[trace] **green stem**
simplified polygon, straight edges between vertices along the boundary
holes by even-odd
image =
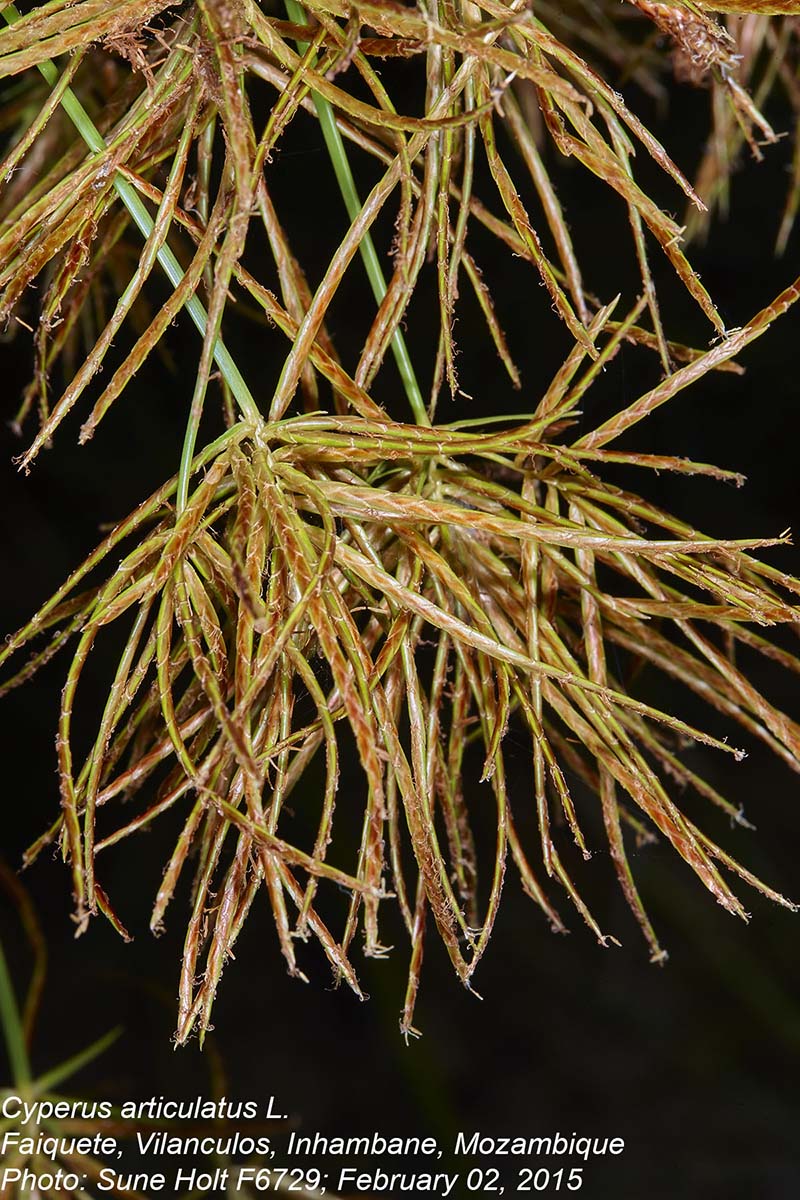
[[[337,125],[332,107],[326,99],[312,90],[312,96],[326,145],[350,221],[354,221],[363,210],[342,138]],[[403,334],[398,328],[393,337],[391,347],[414,417],[418,424],[430,425],[430,420],[421,393]],[[378,306],[382,303],[387,291],[387,287],[378,255],[371,235],[368,231],[362,239],[359,248],[373,293]],[[287,14],[296,24],[304,24],[306,20],[305,11],[297,0],[285,0]],[[307,45],[299,44],[300,53],[304,53]]]
[[[260,414],[255,401],[236,364],[222,341],[218,337],[213,352],[215,361],[224,379],[235,397],[244,419],[255,424],[260,420]],[[61,102],[62,106],[86,144],[93,153],[100,154],[106,150],[106,143],[72,89],[66,89]],[[146,239],[153,231],[153,220],[133,185],[117,171],[112,182],[114,188],[135,224]],[[173,288],[177,288],[183,279],[184,273],[177,259],[166,243],[158,250],[157,259]],[[204,306],[195,294],[185,302],[185,308],[201,335],[206,336],[207,316]],[[37,66],[51,88],[58,81],[58,69],[52,61],[46,60]],[[8,25],[12,25],[22,18],[14,4],[3,5],[2,17]]]
[[[119,1027],[104,1034],[88,1047],[72,1056],[37,1079],[37,1092],[50,1091],[98,1057],[120,1037],[123,1028]]]
[[[0,942],[0,1017],[14,1084],[18,1087],[25,1087],[31,1083],[31,1071],[23,1029],[17,1002],[3,949]]]

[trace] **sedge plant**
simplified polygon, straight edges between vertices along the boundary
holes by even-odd
[[[685,791],[741,822],[739,810],[684,761],[687,740],[741,757],[739,748],[636,696],[640,666],[692,691],[740,732],[800,770],[800,726],[756,687],[735,655],[743,647],[797,673],[800,663],[769,630],[796,623],[800,582],[756,554],[781,538],[715,539],[609,478],[618,466],[741,482],[740,476],[709,464],[615,447],[619,438],[710,372],[740,373],[736,358],[800,298],[800,279],[732,332],[691,265],[686,242],[726,207],[732,166],[778,139],[761,110],[776,88],[799,113],[796,3],[470,0],[289,0],[285,12],[255,0],[75,0],[1,9],[0,74],[5,81],[0,314],[32,324],[35,372],[14,420],[21,434],[34,425],[18,465],[28,472],[76,409],[85,444],[184,311],[197,330],[194,382],[174,475],[120,522],[0,653],[8,691],[69,646],[57,736],[61,808],[25,860],[54,844],[70,867],[78,933],[99,913],[128,935],[103,881],[105,858],[172,812],[180,827],[152,908],[151,929],[161,930],[185,875],[193,876],[179,985],[178,1041],[207,1030],[220,978],[254,902],[268,903],[288,971],[303,979],[297,939],[316,939],[337,977],[362,995],[355,954],[386,955],[385,907],[396,907],[407,934],[408,980],[400,1027],[411,1034],[426,936],[436,933],[467,988],[488,946],[510,867],[554,930],[564,929],[559,893],[604,945],[609,940],[585,902],[567,841],[588,858],[587,826],[597,812],[620,885],[656,962],[665,956],[629,868],[628,843],[660,835],[728,912],[747,918],[736,882],[795,907],[719,845],[686,811]],[[272,185],[271,165],[301,113],[317,122],[326,157],[325,201],[342,214],[340,239],[314,287]],[[613,279],[590,291],[558,193],[564,159],[614,192],[628,219],[641,295],[622,299]],[[550,383],[532,394],[516,363],[479,260],[484,246],[525,266],[532,295],[542,286],[571,346]],[[699,108],[710,106],[713,134],[693,183],[621,94],[618,81],[659,99],[677,76],[696,88]],[[455,321],[466,292],[477,302],[501,384],[462,422],[441,419],[460,386]],[[624,344],[654,357],[660,378],[605,420],[590,424],[586,401]],[[91,745],[76,745],[72,726],[87,658],[114,628],[123,634]],[[710,349],[675,341],[654,284],[653,256],[662,256],[707,324]],[[285,341],[268,391],[228,349],[227,331],[243,320],[270,324]],[[356,357],[340,355],[331,332],[330,309],[350,275],[372,295],[371,320]],[[362,772],[359,845],[337,835],[340,763],[352,751]],[[640,159],[652,160],[690,216],[684,227],[651,197],[637,178]],[[423,296],[436,301],[436,353],[425,361],[404,329]],[[531,765],[526,788],[510,783],[505,734],[526,735]],[[800,196],[796,164],[775,241],[786,248]],[[395,226],[391,254],[381,253],[372,229],[389,215]],[[524,415],[502,412],[502,388],[524,393]],[[167,281],[170,295],[154,314],[145,307],[149,288]],[[398,375],[406,408],[384,399]],[[474,832],[491,813],[491,844]],[[322,763],[319,791],[304,781]]]

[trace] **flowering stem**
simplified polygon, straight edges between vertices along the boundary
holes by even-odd
[[[362,208],[347,154],[330,103],[318,93],[311,91],[323,135],[350,221],[358,217]],[[403,334],[397,328],[391,343],[392,349],[411,409],[418,424],[429,425],[430,421]],[[371,234],[366,232],[359,247],[369,281],[377,304],[381,304],[388,291],[379,258]],[[286,0],[286,9],[290,19],[298,24],[304,24],[306,19],[304,10],[297,0]],[[304,52],[307,46],[300,43],[300,53]]]
[[[260,413],[251,392],[222,339],[218,337],[213,353],[216,364],[235,398],[245,420],[256,424],[260,419]],[[99,154],[106,151],[106,143],[73,90],[67,88],[61,101],[62,106],[86,144],[93,153]],[[146,239],[153,231],[153,220],[133,185],[116,171],[113,181],[113,187],[136,225]],[[185,275],[177,259],[165,243],[158,250],[157,259],[173,288],[177,288]],[[185,308],[201,335],[205,336],[207,325],[207,315],[201,300],[194,294],[186,300]],[[55,86],[58,79],[58,69],[52,61],[46,60],[37,65],[49,86]],[[8,25],[12,25],[22,17],[14,4],[3,6],[2,17]]]

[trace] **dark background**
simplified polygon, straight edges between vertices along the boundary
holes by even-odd
[[[719,909],[685,865],[663,843],[632,855],[637,881],[670,958],[664,969],[653,967],[616,885],[600,828],[593,826],[593,857],[578,876],[602,925],[623,944],[603,951],[562,902],[573,933],[553,937],[509,870],[497,932],[475,980],[483,1001],[461,990],[434,936],[430,936],[416,1021],[425,1037],[406,1046],[397,1030],[406,966],[402,939],[389,961],[362,963],[367,1004],[330,987],[328,969],[312,953],[305,962],[311,987],[286,978],[266,902],[257,903],[220,987],[208,1053],[171,1047],[184,891],[173,904],[166,934],[156,942],[147,931],[147,913],[169,845],[158,832],[115,858],[104,882],[136,939],[125,946],[101,920],[78,942],[72,938],[69,873],[47,855],[25,876],[51,947],[49,981],[34,1053],[35,1066],[44,1070],[117,1023],[126,1034],[75,1086],[109,1098],[212,1094],[216,1066],[223,1063],[229,1096],[263,1098],[274,1092],[305,1131],[434,1134],[448,1144],[457,1130],[502,1134],[572,1133],[626,1138],[624,1156],[587,1165],[583,1194],[592,1197],[792,1197],[800,1188],[796,1079],[800,1061],[800,971],[797,918],[748,893],[749,927]],[[9,463],[19,444],[8,430],[2,432],[3,630],[16,628],[96,542],[98,525],[124,514],[175,469],[193,375],[194,332],[184,320],[171,334],[174,370],[150,363],[90,446],[76,449],[74,420],[26,478]],[[633,480],[639,489],[717,536],[772,536],[795,523],[797,504],[797,316],[793,311],[742,357],[747,376],[706,379],[631,434],[624,444],[714,462],[748,474],[747,489],[665,476]],[[510,392],[466,296],[458,315],[462,384],[472,403],[442,401],[440,419],[533,406],[568,345],[530,268],[504,257],[478,231],[474,241],[526,382],[521,397]],[[792,153],[788,140],[768,150],[764,165],[746,161],[734,181],[731,219],[690,253],[730,326],[739,325],[796,277],[799,241],[796,233],[782,262],[771,255]],[[738,766],[710,752],[691,750],[692,762],[743,807],[759,831],[729,830],[725,821],[697,806],[709,831],[779,890],[800,900],[798,780],[759,744],[736,734],[750,756]],[[7,697],[2,708],[3,851],[12,865],[58,809],[54,737],[65,659],[57,659],[29,686]],[[345,223],[315,126],[302,117],[269,171],[297,252],[315,284]],[[623,286],[629,303],[638,286],[623,205],[575,168],[560,166],[550,159],[584,263],[588,286],[606,298]],[[699,154],[708,96],[683,87],[658,131],[690,174]],[[591,421],[629,401],[655,378],[655,364],[642,352],[626,348],[588,407]],[[280,366],[280,337],[240,324],[229,339],[265,402]],[[704,346],[710,331],[652,247],[669,335]],[[369,319],[360,264],[355,263],[334,309],[333,332],[348,364]],[[22,329],[3,349],[8,416],[30,364],[30,340]],[[432,299],[421,298],[409,315],[407,337],[422,362],[429,364]],[[0,929],[20,988],[30,961],[11,906],[4,907]],[[753,675],[793,715],[800,713],[795,680],[761,667]],[[674,212],[682,199],[641,153],[636,170]],[[528,782],[528,750],[512,741],[507,750],[522,795]],[[386,365],[375,395],[399,412],[394,368]],[[655,678],[641,680],[640,695],[668,707],[674,696]],[[103,662],[92,662],[86,712],[102,697]],[[786,549],[771,560],[798,571],[797,553]],[[704,718],[690,700],[674,695],[688,720]],[[355,770],[343,775],[343,789],[360,787]],[[326,179],[323,211],[315,185]],[[389,219],[376,235],[387,244]]]

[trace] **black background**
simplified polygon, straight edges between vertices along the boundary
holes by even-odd
[[[265,901],[258,904],[223,978],[207,1053],[171,1044],[184,891],[174,903],[166,934],[156,942],[147,931],[147,913],[170,843],[158,832],[112,859],[104,883],[136,939],[126,946],[99,920],[78,942],[72,938],[69,873],[47,856],[25,875],[51,946],[49,983],[34,1052],[35,1066],[42,1070],[119,1023],[125,1036],[74,1085],[109,1098],[211,1094],[215,1067],[223,1063],[229,1096],[279,1099],[304,1131],[434,1134],[448,1145],[457,1130],[502,1134],[576,1133],[626,1138],[625,1155],[587,1166],[583,1195],[594,1197],[791,1197],[800,1189],[796,1080],[800,1057],[800,970],[797,918],[753,894],[745,897],[754,919],[747,927],[717,907],[685,865],[662,843],[633,855],[637,881],[671,959],[663,969],[654,967],[617,890],[601,829],[591,825],[595,854],[579,875],[601,922],[623,945],[603,950],[570,913],[571,936],[553,937],[509,870],[497,932],[475,980],[483,1001],[462,990],[431,936],[416,1021],[425,1036],[407,1047],[397,1030],[405,973],[405,948],[385,962],[363,961],[362,979],[369,1002],[332,988],[325,963],[309,954],[310,987],[286,978]],[[122,515],[175,469],[192,379],[195,333],[184,319],[169,333],[174,365],[148,364],[91,445],[76,449],[77,420],[67,424],[27,478],[9,463],[20,446],[8,430],[2,432],[3,630],[15,628],[93,546],[99,524]],[[793,311],[741,357],[748,374],[706,379],[628,436],[625,445],[712,461],[748,474],[746,489],[664,476],[633,480],[640,490],[718,536],[773,536],[795,522],[797,503],[797,316]],[[764,165],[745,161],[734,179],[731,218],[690,254],[731,327],[741,324],[796,276],[800,235],[794,234],[782,262],[772,255],[792,150],[788,140],[768,150]],[[568,345],[530,268],[504,257],[478,231],[474,249],[493,288],[525,381],[522,396],[511,394],[466,297],[459,314],[462,384],[474,400],[442,403],[440,419],[533,406]],[[737,735],[750,754],[740,766],[696,749],[690,758],[747,811],[758,832],[737,830],[698,807],[708,829],[778,889],[800,900],[796,859],[800,822],[797,779],[759,744]],[[9,696],[1,707],[3,848],[12,865],[58,809],[54,737],[65,660],[56,659],[33,684]],[[298,254],[315,284],[345,223],[316,127],[301,117],[268,172]],[[630,303],[638,284],[622,203],[551,154],[550,158],[592,289],[606,299],[619,289]],[[708,104],[706,93],[679,88],[658,132],[688,172],[697,161]],[[655,364],[642,352],[626,348],[587,409],[587,422],[629,401],[655,378]],[[265,404],[280,366],[280,337],[241,323],[229,339]],[[349,364],[371,312],[357,262],[333,311],[332,330]],[[670,335],[705,345],[709,327],[679,290],[655,246],[652,253]],[[8,416],[30,364],[30,340],[22,329],[3,348]],[[420,361],[429,365],[432,300],[423,296],[409,314],[407,337]],[[4,908],[1,933],[21,987],[30,961],[11,908]],[[793,716],[800,712],[795,679],[753,666],[754,675]],[[670,209],[680,214],[682,197],[639,152],[638,172]],[[701,711],[647,677],[639,694],[699,721]],[[103,660],[91,663],[83,731],[88,732],[102,694]],[[392,365],[386,365],[375,394],[396,412],[402,404]],[[522,795],[528,781],[528,750],[511,739],[507,751]],[[343,794],[358,802],[360,784],[354,767],[343,775]],[[784,549],[771,560],[797,571],[797,554]],[[789,127],[781,110],[772,113],[779,128]],[[376,231],[385,246],[391,222]]]

